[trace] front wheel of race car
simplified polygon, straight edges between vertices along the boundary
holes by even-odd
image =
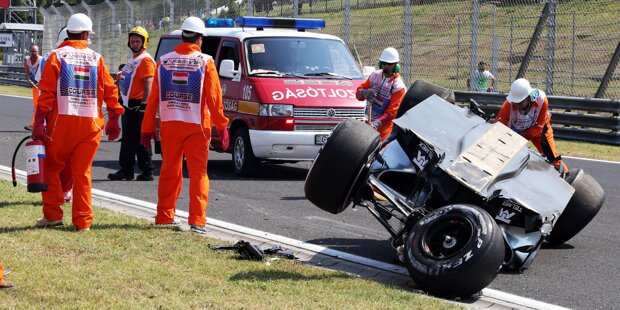
[[[355,195],[366,180],[370,166],[380,146],[380,137],[377,131],[370,126],[359,121],[346,119],[336,127],[327,141],[318,154],[307,176],[304,188],[305,194],[308,200],[323,210],[334,214],[338,214],[346,209]]]
[[[598,182],[590,175],[581,168],[571,172],[566,180],[575,190],[575,192],[561,215],[555,224],[548,239],[549,244],[560,244],[569,240],[582,230],[594,217],[598,213],[604,202],[605,196],[604,191]]]
[[[466,297],[478,292],[491,283],[496,276],[504,260],[505,249],[503,235],[500,229],[489,214],[481,208],[471,205],[450,205],[438,209],[425,216],[413,226],[406,237],[405,250],[405,262],[411,276],[418,287],[425,292],[444,297]]]

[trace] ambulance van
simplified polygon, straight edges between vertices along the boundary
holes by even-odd
[[[232,153],[234,173],[238,175],[250,175],[257,171],[261,162],[292,162],[313,160],[335,126],[343,120],[349,118],[365,121],[365,103],[355,99],[355,90],[364,80],[363,73],[343,41],[335,36],[307,31],[326,27],[324,20],[250,17],[238,17],[233,24],[233,19],[210,19],[206,21],[207,33],[203,39],[202,51],[213,57],[218,70],[222,91],[225,115],[230,119],[229,130],[231,140],[229,150],[222,150],[215,129],[211,144],[214,150]],[[180,30],[161,37],[156,54],[156,59],[169,52],[181,41]]]

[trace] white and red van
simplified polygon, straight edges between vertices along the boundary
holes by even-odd
[[[229,130],[231,141],[229,150],[222,150],[217,135],[211,140],[214,150],[231,152],[235,175],[249,175],[256,171],[261,161],[279,161],[290,162],[313,160],[334,127],[341,121],[348,118],[365,120],[365,103],[355,99],[356,88],[365,80],[361,69],[342,40],[335,36],[310,32],[305,30],[324,28],[325,22],[320,20],[249,17],[237,17],[236,27],[220,27],[217,23],[227,23],[232,26],[232,20],[207,19],[207,35],[203,38],[202,51],[213,57],[220,77],[225,114],[230,119]],[[169,52],[181,42],[179,30],[161,37],[156,54],[156,59]]]

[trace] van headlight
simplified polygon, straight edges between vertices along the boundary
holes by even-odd
[[[286,117],[292,117],[294,113],[293,110],[293,105],[283,104],[261,104],[259,107],[259,116]]]

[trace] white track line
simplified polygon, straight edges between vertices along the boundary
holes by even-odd
[[[574,159],[579,160],[596,162],[612,164],[620,164],[620,162],[615,161],[603,160],[586,158],[567,156],[562,156],[562,158]]]

